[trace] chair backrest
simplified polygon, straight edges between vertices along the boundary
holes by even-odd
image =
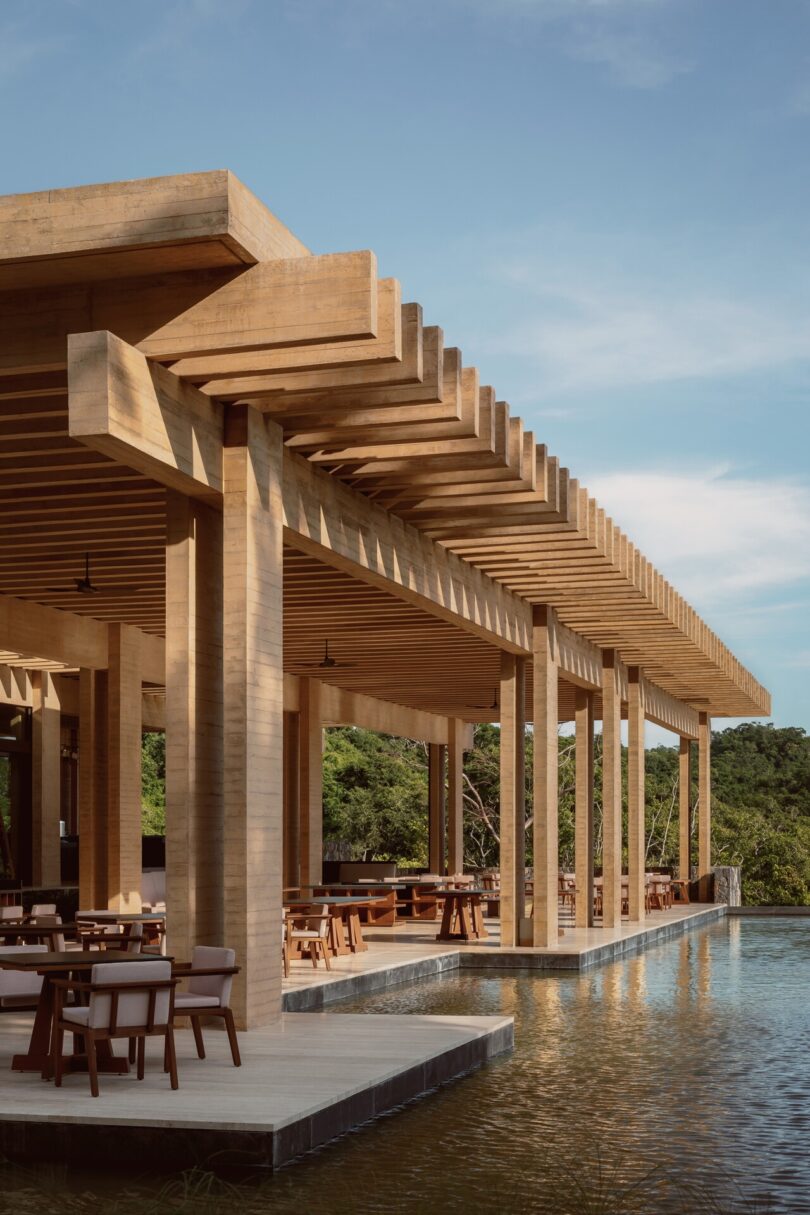
[[[54,916],[57,912],[57,908],[55,903],[44,903],[40,904],[33,904],[30,914],[32,918],[40,916]]]
[[[219,1000],[220,1007],[228,1007],[230,1000],[233,975],[193,976],[194,967],[201,969],[228,968],[235,966],[235,951],[227,948],[204,946],[195,946],[192,952],[192,968],[189,985],[189,992],[197,995],[216,996]]]
[[[151,984],[170,981],[171,977],[171,961],[160,959],[153,961],[128,964],[99,963],[93,966],[91,973],[91,985],[96,986],[124,984],[144,988]],[[116,1026],[134,1027],[147,1027],[151,994],[146,990],[118,993],[117,1011],[115,1020]],[[108,992],[90,993],[88,1023],[89,1028],[111,1028],[112,994]],[[170,1009],[170,988],[155,992],[153,1025],[167,1025]]]
[[[42,976],[32,972],[3,969],[0,972],[0,999],[18,996],[37,996],[42,985]],[[43,953],[48,951],[49,946],[45,944],[26,944],[15,946],[3,946],[1,951],[5,954]]]
[[[9,920],[18,920],[23,918],[24,913],[22,905],[12,905],[8,906],[0,906],[0,921]]]
[[[130,953],[140,953],[142,949],[144,930],[144,924],[138,920],[129,924],[126,939],[126,951]]]
[[[58,926],[62,924],[62,919],[60,915],[54,914],[43,914],[32,918],[31,922],[37,926],[48,927]],[[55,949],[60,952],[65,951],[65,940],[63,932],[54,935],[50,939],[53,941]],[[50,948],[50,945],[43,945],[42,948]]]

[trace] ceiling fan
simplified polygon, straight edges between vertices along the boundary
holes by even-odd
[[[127,586],[98,586],[92,581],[90,571],[90,554],[86,552],[84,576],[73,579],[73,587],[50,587],[46,588],[49,593],[94,595],[99,594],[122,595],[129,595],[138,593],[139,588]]]
[[[327,639],[324,644],[324,657],[317,663],[305,663],[295,664],[295,669],[300,670],[327,671],[337,669],[348,669],[356,666],[358,664],[340,661],[331,656],[329,652],[329,643]]]

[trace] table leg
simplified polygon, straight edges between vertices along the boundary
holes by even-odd
[[[465,897],[461,897],[458,901],[459,923],[459,935],[463,940],[467,941],[474,938],[473,926],[471,920],[469,903]]]
[[[347,915],[349,944],[352,953],[368,951],[368,947],[363,938],[362,934],[359,911],[357,908],[350,908]]]
[[[27,1053],[14,1055],[12,1061],[12,1071],[35,1071],[43,1074],[49,1070],[49,1060],[51,1045],[51,1035],[54,1007],[54,991],[49,975],[43,975],[43,981]]]
[[[334,956],[346,955],[352,951],[350,945],[347,941],[342,917],[340,913],[334,914],[330,914],[330,943]]]
[[[477,939],[486,939],[489,935],[485,927],[484,922],[481,901],[479,896],[471,896],[473,927],[474,933]]]
[[[452,896],[446,896],[444,900],[444,906],[440,930],[437,936],[437,940],[443,940],[448,941],[454,939],[453,924],[455,913],[455,898]]]

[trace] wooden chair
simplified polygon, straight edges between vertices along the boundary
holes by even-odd
[[[294,913],[286,917],[288,948],[296,945],[309,950],[313,968],[317,968],[318,958],[323,957],[326,969],[331,970],[331,958],[332,952],[329,941],[330,919],[328,907],[323,907],[316,913]]]
[[[35,973],[2,969],[0,973],[0,1008],[37,1007],[44,977]],[[46,952],[50,947],[46,944],[22,944],[24,945],[2,946],[2,952],[8,954],[41,953]]]
[[[146,1036],[161,1036],[165,1039],[164,1070],[169,1072],[172,1090],[178,1089],[178,1082],[173,1027],[174,990],[177,980],[172,978],[171,962],[163,959],[129,965],[102,963],[92,966],[90,983],[54,978],[55,1008],[52,1047],[52,1066],[56,1087],[62,1085],[64,1032],[69,1032],[83,1037],[92,1097],[99,1097],[96,1045],[99,1041],[111,1042],[115,1038],[137,1039],[137,1079],[144,1079]],[[68,991],[89,997],[87,1005],[63,1005]]]
[[[57,913],[57,907],[55,903],[33,904],[30,913],[30,919],[36,919],[42,916],[55,916]]]
[[[35,917],[32,916],[30,923],[35,926],[48,927],[59,927],[62,923],[62,917],[56,914],[43,914]],[[64,952],[70,947],[67,943],[63,932],[53,934],[51,938],[54,948],[59,952]],[[71,947],[75,950],[78,949],[78,945],[74,942]]]
[[[234,1067],[242,1066],[230,1000],[233,977],[239,971],[235,964],[235,951],[231,949],[195,945],[188,974],[189,984],[188,991],[176,993],[174,999],[174,1017],[186,1016],[190,1018],[199,1059],[205,1059],[205,1052],[200,1017],[219,1016],[223,1018],[228,1037]],[[176,976],[181,967],[175,966]]]

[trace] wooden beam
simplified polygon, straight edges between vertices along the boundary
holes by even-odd
[[[553,636],[556,622],[553,610],[540,604],[533,609],[533,711],[534,733],[533,794],[533,851],[534,859],[533,946],[540,947],[556,946],[558,941],[559,804],[558,775],[558,668],[553,656]]]
[[[646,719],[693,740],[698,737],[699,720],[697,711],[643,677],[640,685],[644,711]]]
[[[433,744],[446,744],[449,740],[448,718],[440,714],[414,709],[320,681],[321,712],[324,726],[349,725]],[[298,681],[299,677],[285,674],[285,707],[289,707],[286,690],[290,681]],[[469,747],[470,728],[465,724],[465,746]]]
[[[296,548],[382,588],[501,647],[520,654],[530,652],[531,609],[528,604],[502,588],[466,562],[446,552],[411,527],[293,454],[285,451],[283,488],[285,540]]]
[[[137,345],[146,356],[166,362],[189,356],[214,355],[259,348],[304,345],[333,341],[375,338],[377,331],[377,294],[376,259],[370,251],[281,259],[259,263],[211,293],[143,338]]]
[[[244,266],[267,258],[305,256],[308,249],[228,170],[151,178],[0,197],[0,289],[25,285],[136,276],[193,267]]]
[[[224,424],[223,407],[160,366],[149,362],[141,352],[108,331],[69,335],[68,341],[69,437],[138,471],[145,476],[183,494],[211,501],[221,507],[223,432]]]
[[[10,596],[0,595],[0,644],[23,655],[36,655],[68,666],[95,670],[106,669],[108,665],[108,635],[105,623],[88,616],[81,616]],[[162,638],[136,631],[141,650],[141,667],[144,681],[161,685],[165,684],[165,664],[164,643]]]

